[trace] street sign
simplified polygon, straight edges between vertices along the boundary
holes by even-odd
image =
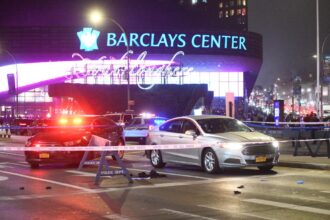
[[[135,101],[133,100],[129,100],[128,103],[129,106],[134,106],[135,105]]]

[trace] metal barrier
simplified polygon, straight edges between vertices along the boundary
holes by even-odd
[[[128,179],[129,183],[133,183],[133,181],[127,169],[122,160],[118,154],[118,151],[102,151],[99,160],[87,160],[89,155],[90,151],[85,151],[85,152],[79,165],[78,170],[82,169],[84,165],[98,165],[98,168],[95,179],[95,184],[98,184],[102,176],[109,176],[122,175],[126,177]],[[93,135],[92,136],[88,146],[111,146],[110,141],[106,139]],[[111,167],[106,158],[108,156],[113,156],[121,169],[111,169]]]
[[[327,149],[327,155],[330,159],[330,131],[329,122],[301,122],[281,123],[276,127],[274,122],[245,122],[248,126],[253,128],[258,131],[277,138],[282,138],[291,140],[294,148],[293,152],[293,156],[297,156],[299,148],[306,146],[310,156],[314,157],[321,156],[319,153],[321,147],[325,142]],[[295,127],[289,127],[293,125]]]

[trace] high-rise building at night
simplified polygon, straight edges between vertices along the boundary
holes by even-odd
[[[247,2],[247,0],[221,0],[219,1],[218,2],[218,16],[221,27],[222,25],[225,29],[226,28],[234,27],[234,29],[243,30],[247,30],[248,24]]]

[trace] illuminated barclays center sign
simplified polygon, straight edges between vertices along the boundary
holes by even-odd
[[[83,28],[83,30],[76,33],[80,41],[80,49],[82,50],[89,51],[98,50],[97,40],[100,34],[100,31],[94,30],[91,28]]]
[[[220,48],[238,50],[247,50],[245,43],[246,41],[245,37],[241,36],[220,35],[200,34],[194,34],[189,40],[186,34],[169,34],[163,33],[159,35],[152,33],[145,33],[141,34],[135,33],[130,33],[128,39],[129,37],[129,46],[142,47],[155,47],[178,48],[184,48],[189,44],[195,48]],[[122,45],[127,46],[128,42],[124,33],[118,35],[115,33],[107,33],[107,47],[121,46]]]
[[[53,43],[44,47],[38,47],[40,41],[36,41],[34,37],[24,36],[24,40],[18,39],[7,42],[14,42],[16,50],[31,56],[25,50],[21,49],[26,42],[36,43],[30,48],[38,48],[41,52],[40,61],[33,63],[22,63],[0,66],[0,82],[7,82],[7,76],[9,74],[17,72],[19,76],[16,83],[18,93],[52,83],[68,82],[87,83],[122,84],[127,82],[127,75],[130,75],[130,82],[146,89],[148,85],[163,84],[196,84],[205,83],[209,85],[209,90],[214,92],[214,96],[223,96],[227,90],[236,90],[235,95],[242,96],[245,80],[244,76],[249,74],[253,77],[257,75],[262,62],[262,35],[251,32],[236,33],[211,31],[195,32],[165,32],[149,31],[139,32],[135,31],[124,33],[99,30],[89,27],[72,30],[64,42],[61,34],[66,33],[66,28],[60,31],[52,31],[48,40]],[[63,55],[75,53],[80,48],[82,57],[71,55],[75,60],[54,59],[51,63],[43,58],[58,52],[58,44],[62,44]],[[0,86],[0,99],[9,96],[7,83]],[[38,39],[42,40],[44,35],[40,35]],[[42,29],[41,34],[49,29]],[[126,73],[129,66],[129,74]],[[236,85],[230,85],[233,81]],[[128,48],[130,52],[128,56]]]
[[[102,45],[111,48],[127,46],[134,48],[139,48],[144,49],[149,48],[167,48],[180,49],[180,50],[188,48],[197,49],[220,49],[238,51],[247,51],[248,48],[247,43],[247,39],[245,36],[229,34],[191,33],[145,33],[127,33],[127,37],[125,33],[118,34],[113,32],[110,32],[105,35],[105,40]],[[80,49],[82,50],[89,51],[98,50],[97,42],[100,34],[100,32],[91,28],[83,28],[83,30],[76,33],[80,41]]]

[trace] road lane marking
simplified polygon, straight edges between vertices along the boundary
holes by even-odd
[[[87,172],[75,170],[67,170],[64,172],[75,174],[78,176],[83,176],[92,177],[96,177],[96,173]]]
[[[17,166],[30,167],[29,165],[25,164],[18,163],[8,162],[8,164],[16,165]]]
[[[22,200],[35,199],[39,199],[55,197],[59,197],[59,195],[37,195],[33,194],[31,195],[27,195],[21,196],[23,195],[13,196],[0,196],[0,201],[9,201]],[[74,195],[76,194],[71,194]]]
[[[328,210],[316,208],[306,206],[302,206],[288,203],[284,203],[267,200],[257,199],[245,199],[241,201],[252,203],[277,207],[282,208],[295,210],[313,213],[317,214],[330,215],[330,210]]]
[[[214,207],[207,205],[197,205],[200,207],[211,209],[213,210],[225,212],[233,214],[237,214],[246,216],[256,218],[268,220],[274,220],[277,218],[271,218],[265,217],[250,213],[242,212],[230,211],[232,210],[217,208],[219,207]]]
[[[91,192],[94,190],[87,188],[78,186],[61,182],[50,180],[39,178],[31,176],[15,173],[10,172],[6,171],[0,170],[0,173],[4,173],[5,174],[17,176],[29,179],[36,180],[44,182],[50,183],[67,187],[82,190],[87,192]]]
[[[206,220],[218,220],[216,219],[203,216],[190,213],[184,212],[179,211],[170,209],[162,208],[164,209],[160,209],[160,211],[173,214],[181,216],[189,217],[190,218],[194,218]]]
[[[128,220],[130,219],[126,217],[118,214],[109,214],[111,215],[106,215],[102,217],[113,220]]]
[[[0,165],[0,169],[13,168],[12,166],[8,165],[8,162],[1,162]]]
[[[25,155],[23,154],[19,154],[4,152],[0,152],[0,154],[2,154],[14,156],[25,157]]]

